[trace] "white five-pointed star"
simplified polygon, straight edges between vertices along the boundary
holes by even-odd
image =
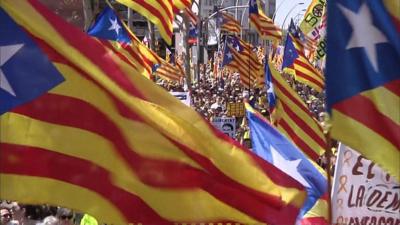
[[[273,165],[275,166],[287,174],[292,177],[306,187],[310,187],[309,183],[305,180],[303,176],[298,172],[297,168],[301,161],[301,159],[293,160],[295,161],[290,161],[286,159],[281,155],[279,153],[272,145],[271,148],[271,152],[273,160]]]
[[[115,20],[110,19],[109,21],[111,22],[111,25],[108,30],[114,30],[117,34],[118,35],[119,35],[119,31],[121,28],[121,27],[118,23],[117,18],[113,19]]]
[[[23,47],[23,44],[16,44],[14,45],[0,46],[0,88],[6,91],[11,94],[11,95],[16,96],[16,95],[13,89],[9,83],[2,70],[1,67],[15,54]]]
[[[227,54],[228,59],[231,59],[232,57],[232,55],[229,51]]]
[[[350,49],[360,47],[364,48],[366,52],[367,56],[373,67],[376,72],[378,72],[378,67],[377,54],[375,45],[379,43],[383,43],[388,42],[387,38],[384,35],[379,29],[374,26],[371,15],[370,11],[366,3],[363,3],[358,12],[356,13],[348,9],[343,6],[338,4],[339,8],[345,16],[350,24],[353,30],[352,35],[345,49]]]

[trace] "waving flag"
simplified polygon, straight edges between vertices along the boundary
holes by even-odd
[[[89,35],[104,39],[117,41],[123,43],[127,43],[127,44],[131,43],[128,33],[124,26],[111,7],[107,5],[103,11],[98,16],[94,24],[87,31]]]
[[[1,27],[9,24],[0,37],[1,42],[16,38],[8,31],[19,29],[29,33],[29,37],[37,44],[66,80],[47,93],[2,115],[0,119],[0,181],[1,197],[28,204],[49,204],[62,206],[86,212],[98,219],[100,223],[115,224],[139,224],[210,223],[228,222],[250,224],[293,224],[305,197],[304,189],[300,184],[273,166],[250,152],[215,129],[192,109],[186,106],[152,82],[142,76],[136,76],[131,66],[114,54],[110,54],[105,46],[58,17],[37,1],[1,0]],[[34,78],[35,70],[31,69],[29,77]],[[14,77],[21,70],[14,70]],[[16,64],[20,68],[26,64]]]
[[[281,29],[274,24],[274,22],[263,13],[261,8],[260,8],[258,0],[250,0],[249,3],[249,15],[251,24],[254,26],[260,36],[263,38],[276,41],[280,41],[282,38],[282,33]]]
[[[141,54],[140,46],[143,45],[135,38],[131,37],[130,31],[115,13],[111,7],[107,5],[104,9],[99,15],[96,20],[93,24],[88,30],[88,34],[94,37],[98,38],[99,41],[108,48],[115,54],[133,67],[137,70],[144,76],[150,79],[152,78],[151,69],[153,65],[154,57],[152,61],[149,56],[150,55]]]
[[[271,63],[269,63],[269,67],[273,81],[274,89],[278,99],[278,101],[275,112],[277,128],[311,159],[316,160],[324,153],[326,146],[326,138],[320,125],[313,116],[301,98],[285,80],[279,72],[275,69]]]
[[[242,82],[245,86],[250,87],[256,83],[263,75],[263,69],[261,64],[258,60],[257,55],[253,51],[252,46],[237,37],[233,36],[226,36],[226,41],[224,49],[224,53],[222,63],[222,67],[227,66],[236,70],[240,73],[240,78]]]
[[[278,131],[264,119],[262,115],[257,112],[247,103],[245,103],[248,122],[250,129],[253,151],[261,157],[274,165],[301,183],[307,189],[307,199],[299,215],[300,224],[320,224],[318,225],[328,224],[328,204],[326,200],[328,192],[328,186],[325,174],[321,168],[309,159],[296,147]]]
[[[168,63],[151,50],[146,46],[140,42],[137,38],[119,18],[109,6],[106,6],[102,13],[98,16],[95,22],[88,30],[89,35],[106,40],[100,40],[102,44],[113,50],[114,53],[133,67],[138,69],[146,77],[150,79],[155,75],[168,80],[179,81],[183,75],[177,67]],[[109,29],[115,26],[112,24],[118,24],[119,29]],[[153,74],[154,68],[158,68],[157,73]]]
[[[399,164],[400,152],[400,32],[396,28],[395,17],[391,16],[382,1],[341,1],[335,0],[328,2],[328,13],[329,17],[327,38],[328,42],[327,67],[327,98],[328,108],[332,118],[332,137],[344,143],[379,165],[393,176],[400,178],[400,169]]]
[[[288,34],[285,45],[282,67],[283,69],[287,67],[293,70],[295,75],[295,79],[298,81],[308,85],[316,90],[316,91],[321,92],[323,91],[325,84],[325,79],[321,73],[313,66],[305,56],[300,45],[293,39],[292,35]]]
[[[265,84],[267,88],[267,96],[269,108],[270,112],[271,112],[275,109],[276,103],[276,97],[272,80],[271,72],[269,68],[268,62],[266,62],[265,65]],[[266,59],[268,58],[266,55]]]
[[[1,19],[0,56],[0,115],[19,105],[26,103],[40,96],[59,84],[64,81],[63,77],[53,65],[48,58],[28,35],[20,28],[15,26],[15,23],[9,19]],[[0,18],[6,18],[5,11],[0,11]]]
[[[230,14],[226,12],[218,12],[217,19],[217,25],[221,30],[222,31],[230,33],[240,34],[241,30],[241,26],[239,22]]]
[[[134,10],[142,15],[152,22],[157,28],[160,33],[161,37],[165,40],[168,45],[171,45],[172,41],[173,27],[173,21],[174,17],[173,13],[174,7],[172,0],[115,0],[118,2]],[[182,1],[174,1],[177,3]],[[181,9],[177,5],[176,8]],[[185,5],[179,5],[182,7]]]

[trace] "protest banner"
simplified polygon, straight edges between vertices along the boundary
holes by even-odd
[[[332,224],[339,225],[396,225],[400,224],[400,185],[396,180],[374,163],[364,157],[354,150],[340,143],[335,171],[335,175],[332,192]]]
[[[235,138],[236,128],[236,121],[235,117],[216,117],[212,119],[212,123],[214,126],[215,127],[224,133],[229,136],[233,139]]]

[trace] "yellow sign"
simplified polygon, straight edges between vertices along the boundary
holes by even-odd
[[[320,24],[322,16],[323,16],[326,9],[326,0],[313,0],[309,7],[308,8],[303,20],[301,23],[300,28],[304,34],[308,35],[310,33],[315,29],[317,29],[319,24]]]
[[[228,103],[227,106],[227,116],[232,117],[232,116],[239,117],[243,117],[245,114],[245,110],[244,103],[240,102],[236,103]]]

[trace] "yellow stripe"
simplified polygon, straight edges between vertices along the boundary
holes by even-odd
[[[386,9],[390,12],[391,16],[395,17],[396,18],[400,21],[400,1],[396,0],[383,0]]]
[[[111,144],[103,138],[87,131],[39,121],[16,114],[8,114],[2,117],[2,142],[7,143],[37,147],[79,158],[90,161],[99,166],[104,168],[114,175],[112,177],[116,185],[129,192],[139,196],[152,208],[156,210],[161,215],[174,221],[197,220],[206,218],[210,218],[214,219],[218,216],[229,218],[235,218],[239,221],[247,221],[252,223],[256,222],[247,216],[220,201],[201,189],[193,190],[182,190],[153,188],[142,183],[137,177],[123,161],[113,150]],[[88,149],[96,149],[96,155],[91,151]],[[173,207],[166,209],[165,204]],[[202,202],[205,202],[200,206],[196,206]],[[30,133],[25,133],[20,131],[27,131]],[[197,212],[201,209],[201,215]],[[53,202],[58,200],[53,198]],[[181,201],[173,201],[179,199]]]
[[[279,88],[276,88],[276,93],[279,99],[283,102],[303,121],[323,140],[325,140],[325,137],[321,130],[320,130],[318,126],[319,126],[317,121],[307,113],[302,110],[298,105],[294,103],[283,94]]]
[[[295,204],[301,205],[301,200],[296,189],[285,189],[274,184],[258,166],[249,155],[224,140],[217,139],[209,130],[208,126],[199,115],[193,116],[196,113],[191,109],[185,106],[177,100],[171,100],[172,96],[166,96],[165,91],[160,88],[156,87],[148,80],[140,76],[131,76],[132,83],[141,85],[136,85],[146,96],[152,103],[134,98],[122,90],[93,63],[81,55],[77,50],[66,44],[64,40],[54,30],[50,29],[48,24],[29,7],[25,1],[16,1],[7,0],[0,2],[3,6],[5,5],[8,12],[17,17],[19,22],[23,21],[26,26],[30,27],[32,33],[40,37],[49,44],[83,70],[88,72],[92,78],[104,86],[119,99],[124,102],[133,110],[143,117],[148,124],[160,132],[190,147],[197,152],[207,158],[213,159],[212,161],[217,168],[234,180],[253,189],[266,193],[270,193],[279,196],[286,202],[295,201]],[[120,68],[124,70],[127,74],[132,74],[132,69],[115,57],[110,56],[110,58],[120,63]],[[240,165],[242,166],[232,168],[232,165]],[[209,140],[208,144],[203,140]],[[219,151],[211,150],[213,149],[219,149]]]
[[[329,221],[329,217],[328,213],[329,211],[329,207],[327,201],[322,199],[318,199],[314,205],[303,217],[303,218],[322,217],[326,219],[326,221]]]
[[[400,150],[384,138],[359,122],[348,117],[337,110],[332,110],[332,129],[331,131],[332,137],[344,143],[359,152],[379,165],[393,176],[400,178],[400,168],[399,166]]]
[[[303,127],[301,127],[294,121],[285,113],[283,112],[282,115],[278,115],[280,117],[287,122],[287,123],[296,135],[300,138],[308,145],[312,148],[312,150],[316,152],[316,154],[321,155],[325,152],[324,146],[319,145],[309,134],[304,131]],[[280,112],[284,111],[285,110],[276,111],[278,112],[276,113]],[[292,138],[290,136],[286,136],[290,139]],[[298,147],[301,149],[299,145]]]
[[[105,113],[110,120],[123,132],[125,139],[130,147],[134,149],[140,155],[152,158],[157,158],[175,160],[181,161],[187,163],[196,168],[201,168],[195,162],[191,160],[175,146],[158,132],[144,123],[132,121],[121,116],[116,109],[112,99],[111,99],[100,89],[89,81],[83,78],[73,69],[68,66],[60,64],[55,64],[58,70],[63,73],[63,75],[67,81],[62,83],[50,92],[83,100],[89,103],[95,107],[100,111]],[[131,131],[137,131],[140,130],[140,132],[135,132],[133,136]],[[82,90],[85,90],[85,94],[82,94]]]
[[[148,79],[150,79],[151,75],[149,72],[151,69],[150,65],[146,64],[145,64],[143,60],[140,62],[131,55],[128,51],[121,47],[119,45],[117,42],[112,42],[111,40],[112,47],[113,45],[114,50],[125,56],[130,63],[134,64],[138,71],[138,73],[142,75]],[[139,58],[143,59],[142,56],[138,55]],[[135,49],[133,51],[137,52],[139,50]]]
[[[58,205],[74,209],[83,209],[88,213],[92,215],[102,223],[127,224],[127,222],[121,212],[109,201],[96,193],[84,188],[64,182],[52,179],[6,174],[0,174],[0,196],[4,199],[24,199],[24,204],[49,204]],[[32,188],[34,187],[41,187],[39,188]]]
[[[325,136],[321,130],[319,129],[319,125],[317,121],[306,112],[302,109],[285,95],[279,88],[275,88],[276,93],[279,99],[286,104],[288,108],[289,108],[302,120],[325,142]],[[289,85],[283,79],[280,73],[270,64],[269,65],[271,72],[271,74],[275,81],[279,83],[282,87],[302,105],[307,108],[305,104]],[[319,155],[323,154],[324,148],[315,142],[315,144],[310,145]],[[292,129],[296,128],[298,123],[292,123]],[[303,137],[309,136],[305,131]],[[289,118],[289,116],[285,114],[283,114]],[[299,129],[303,130],[302,128]],[[309,143],[311,142],[306,142]]]
[[[377,88],[362,92],[361,96],[362,95],[368,98],[372,101],[374,102],[376,108],[383,114],[389,118],[395,123],[399,126],[400,126],[400,96],[398,96],[384,87],[379,87]]]
[[[160,34],[167,43],[169,45],[171,45],[172,41],[172,37],[167,34],[166,29],[170,30],[172,35],[172,30],[173,28],[171,19],[168,16],[165,10],[160,4],[158,1],[154,0],[147,0],[146,2],[153,6],[157,11],[161,13],[162,18],[160,18],[156,16],[144,7],[134,1],[130,0],[118,0],[116,1],[122,4],[123,4],[139,13],[148,19],[157,26],[158,30],[159,30]],[[172,7],[166,0],[165,2],[169,11],[170,11],[172,15]],[[164,27],[163,23],[160,21],[166,21],[166,23],[167,27]]]

